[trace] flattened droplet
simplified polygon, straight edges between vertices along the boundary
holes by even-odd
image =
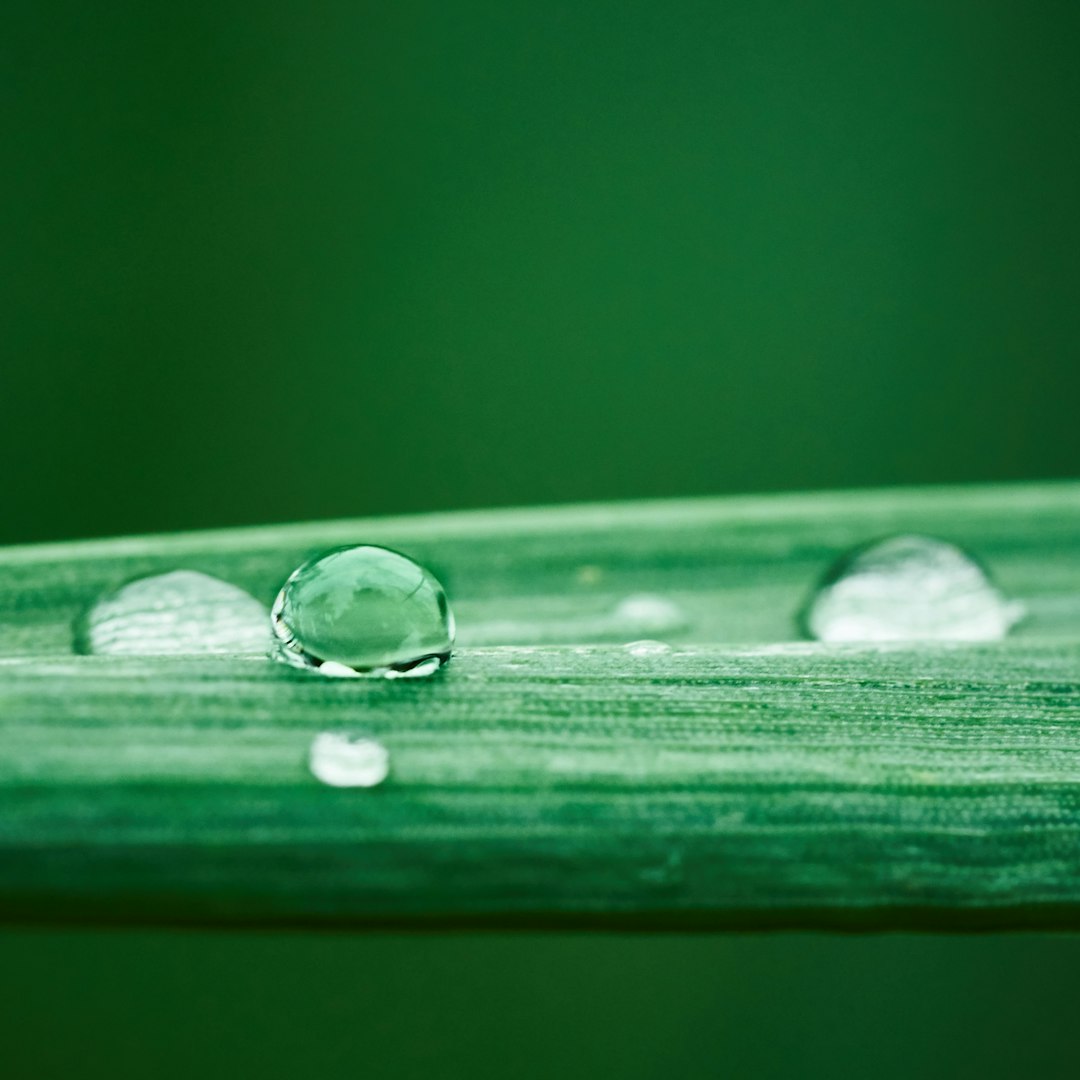
[[[950,641],[990,641],[1002,639],[1023,614],[1023,605],[1005,599],[976,560],[954,544],[930,537],[917,535],[898,535],[854,549],[838,561],[826,576],[801,615],[807,634],[823,642]]]
[[[233,654],[265,654],[271,639],[267,609],[244,589],[194,570],[178,570],[135,580],[98,600],[76,625],[76,651],[102,655],[167,656]]]
[[[672,651],[671,646],[661,641],[646,639],[626,643],[624,647],[627,652],[634,656],[639,657],[662,655]]]
[[[309,755],[309,768],[314,777],[328,786],[369,788],[380,784],[389,776],[390,756],[387,748],[374,739],[333,732],[322,732],[316,736],[311,745]]]

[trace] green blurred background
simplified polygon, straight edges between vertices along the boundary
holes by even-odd
[[[1080,5],[1062,2],[505,2],[88,4],[8,1],[0,37],[0,456],[7,462],[0,542],[487,505],[897,483],[1038,478],[1077,475],[1080,314]],[[0,1026],[18,1076],[750,1076],[1073,1075],[1080,942],[1071,938],[590,937],[390,937],[6,931],[0,934]]]
[[[1080,12],[1075,4],[967,2],[468,2],[248,4],[7,3],[0,45],[4,52],[1,451],[8,466],[0,539],[11,541],[465,506],[947,480],[994,480],[1075,474],[1080,272]]]

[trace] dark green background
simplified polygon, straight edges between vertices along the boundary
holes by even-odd
[[[211,3],[9,3],[3,21],[0,455],[7,464],[0,541],[481,505],[904,482],[1044,477],[1076,473],[1080,265],[1080,12],[1072,2],[633,2]]]
[[[5,462],[0,542],[482,505],[831,486],[1076,475],[1080,374],[1080,4],[932,2],[410,3],[54,3],[5,2],[0,40],[0,458]],[[7,931],[0,936],[0,1024],[5,1058],[20,1076],[750,1076],[1073,1075],[1080,941],[1060,938],[706,938],[237,936]]]

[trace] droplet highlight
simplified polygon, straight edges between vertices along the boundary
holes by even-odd
[[[302,564],[285,582],[272,608],[271,621],[277,640],[276,657],[292,666],[333,676],[423,677],[435,673],[450,659],[455,635],[454,620],[442,586],[430,572],[401,553],[371,545],[339,548]]]
[[[98,600],[75,624],[75,649],[81,653],[134,656],[172,656],[226,654],[265,654],[270,640],[267,608],[242,588],[196,570],[178,570],[137,579]]]
[[[975,642],[1001,640],[1024,613],[1023,605],[1004,598],[977,560],[956,545],[932,537],[917,535],[899,535],[858,547],[840,559],[828,573],[801,615],[807,635],[821,641],[839,643],[942,640]]]
[[[389,775],[390,755],[386,747],[375,739],[334,732],[322,732],[315,737],[310,746],[308,763],[312,776],[328,786],[344,788],[352,787],[369,788],[381,784]]]

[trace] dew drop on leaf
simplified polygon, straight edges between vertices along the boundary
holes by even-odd
[[[278,641],[277,658],[295,667],[336,676],[372,675],[393,678],[425,676],[434,673],[450,659],[455,633],[454,620],[442,587],[432,574],[405,555],[380,547],[366,545],[336,549],[303,564],[285,581],[272,609],[271,622]]]
[[[642,657],[660,655],[672,652],[671,646],[664,642],[650,639],[642,639],[625,644],[624,648],[631,656]]]
[[[334,787],[374,787],[383,782],[389,773],[390,756],[387,748],[374,739],[333,732],[322,732],[315,737],[311,745],[309,755],[309,767],[313,776],[324,784]]]
[[[678,605],[665,597],[649,594],[637,594],[625,598],[619,602],[612,614],[613,626],[618,629],[661,632],[679,629],[686,624],[686,616]]]
[[[1005,599],[976,559],[957,546],[935,538],[918,535],[898,535],[852,549],[831,568],[801,614],[807,634],[823,642],[945,641],[992,641],[1002,639],[1023,614],[1023,605]]]
[[[226,654],[266,654],[271,639],[266,608],[245,590],[207,574],[190,570],[180,570],[137,579],[100,598],[76,623],[76,651],[94,654],[138,656],[172,656]]]

